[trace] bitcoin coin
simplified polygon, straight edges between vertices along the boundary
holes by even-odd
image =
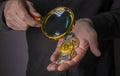
[[[74,47],[74,49],[78,47],[80,43],[78,38],[76,37],[72,37],[68,39],[68,42],[73,43]]]
[[[69,41],[66,41],[62,43],[60,51],[62,52],[60,53],[71,54],[73,49],[74,49],[74,47],[73,43]]]

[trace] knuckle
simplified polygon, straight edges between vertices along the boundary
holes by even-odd
[[[10,28],[14,27],[8,22],[6,22],[6,25]]]
[[[11,18],[8,16],[5,17],[6,22],[11,22]]]
[[[28,26],[24,26],[23,29],[28,29]]]
[[[34,21],[32,21],[28,24],[31,26],[36,26],[36,22]]]
[[[23,14],[22,16],[21,14],[21,19],[24,21],[26,21],[27,16],[26,18],[25,14]]]
[[[25,20],[29,19],[28,13],[26,13],[25,11],[20,14],[20,18],[25,21]]]
[[[11,26],[9,27],[13,30],[19,30],[13,26]]]
[[[24,28],[28,28],[29,25],[25,24],[23,26]]]
[[[35,26],[36,24],[35,20],[34,22],[33,20],[31,23],[32,26]]]
[[[28,27],[22,26],[17,28],[20,30],[23,30],[24,31],[28,29]]]
[[[22,28],[22,30],[27,30],[28,29],[28,25],[24,25]]]

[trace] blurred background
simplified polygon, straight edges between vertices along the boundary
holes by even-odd
[[[15,31],[10,31],[6,32],[0,32],[0,76],[25,76],[25,74],[27,62],[28,57],[27,52],[27,46],[26,41],[25,32]]]

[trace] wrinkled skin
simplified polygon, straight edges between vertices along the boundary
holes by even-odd
[[[28,1],[23,2],[22,0],[10,0],[8,1],[7,2],[5,6],[4,11],[5,20],[7,25],[7,26],[13,30],[27,30],[29,26],[30,27],[39,27],[42,25],[40,23],[33,18],[33,16],[38,17],[40,17],[40,14],[33,8],[32,3],[31,3]],[[26,8],[27,5],[28,8]]]

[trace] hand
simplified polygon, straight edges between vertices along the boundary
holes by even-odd
[[[39,13],[35,12],[37,11],[35,10],[30,2],[26,0],[27,1],[17,0],[10,0],[8,1],[7,2],[4,9],[4,15],[6,23],[8,27],[14,30],[27,30],[29,26],[30,27],[40,27],[41,25],[38,21],[34,20],[35,19],[31,16],[40,17]],[[27,5],[28,8],[26,8]]]
[[[95,30],[92,28],[91,24],[91,20],[89,19],[81,19],[77,21],[76,22],[75,26],[72,31],[73,32],[74,32],[78,39],[79,39],[80,43],[79,47],[75,49],[76,53],[76,56],[72,59],[68,61],[66,61],[62,63],[58,64],[59,63],[56,63],[58,58],[60,54],[60,46],[62,42],[62,40],[59,41],[56,49],[54,53],[52,54],[51,59],[52,63],[48,65],[47,69],[49,70],[47,71],[63,71],[69,69],[71,67],[76,65],[77,64],[78,64],[85,54],[88,48],[90,47],[92,53],[96,56],[100,56],[101,54],[99,49],[98,48],[97,34]]]

